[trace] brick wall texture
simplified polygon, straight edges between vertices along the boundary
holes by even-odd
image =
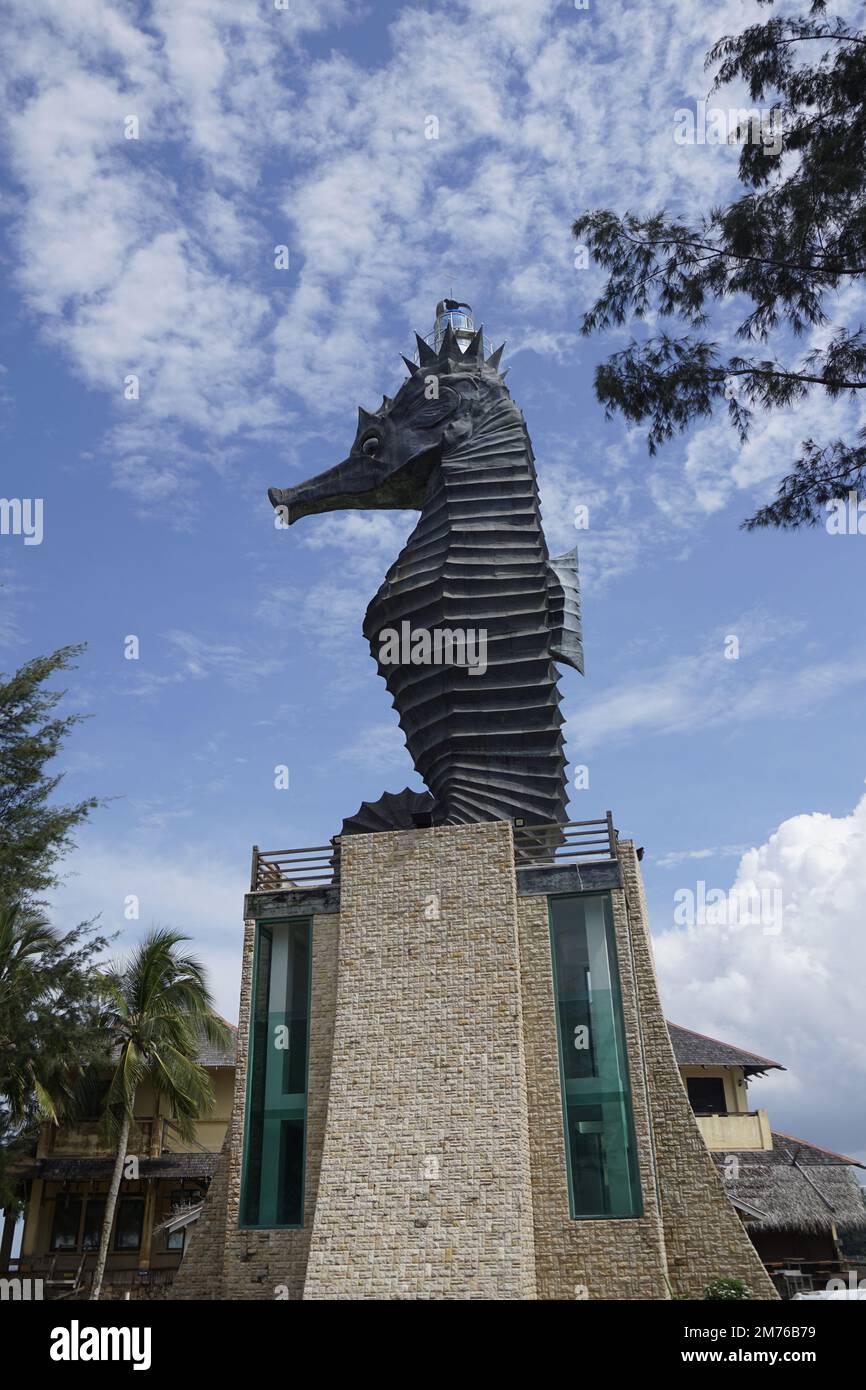
[[[674,1295],[695,1299],[712,1280],[720,1276],[741,1277],[758,1299],[778,1299],[775,1289],[730,1202],[698,1128],[676,1062],[659,998],[643,882],[633,842],[619,842],[635,975],[639,988],[643,1063],[648,1079],[669,1277]]]
[[[720,1274],[742,1277],[758,1299],[776,1294],[725,1192],[696,1125],[675,1061],[659,1000],[639,866],[632,842],[619,842],[624,888],[611,891],[644,1211],[639,1219],[572,1220],[569,1212],[547,898],[517,896],[510,823],[500,822],[348,837],[342,847],[341,911],[314,917],[304,1227],[296,1230],[244,1231],[239,1220],[254,924],[246,922],[233,1120],[205,1206],[171,1293],[180,1299],[693,1299]]]
[[[517,926],[517,901],[510,825],[501,822],[346,838],[342,847],[340,944],[333,1063],[321,1182],[304,1291],[304,1298],[535,1298],[529,1147]]]

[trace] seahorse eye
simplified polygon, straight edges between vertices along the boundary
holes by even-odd
[[[366,455],[375,456],[378,452],[381,446],[381,441],[378,436],[372,435],[365,440],[362,446],[362,450]]]

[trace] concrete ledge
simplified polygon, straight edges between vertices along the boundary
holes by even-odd
[[[619,861],[606,861],[595,863],[578,864],[572,863],[552,867],[517,869],[517,892],[520,897],[561,893],[575,893],[622,888],[622,875]]]
[[[335,913],[340,911],[340,889],[329,886],[294,890],[290,889],[252,892],[245,895],[244,904],[244,919],[258,921]]]

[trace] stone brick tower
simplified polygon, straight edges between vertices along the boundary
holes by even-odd
[[[638,859],[632,842],[619,840],[608,820],[557,828],[557,853],[540,848],[539,831],[498,821],[343,836],[338,883],[299,888],[290,868],[256,855],[246,918],[234,1116],[219,1166],[174,1287],[176,1299],[660,1299],[697,1296],[718,1275],[741,1276],[757,1298],[774,1298],[774,1290],[722,1186],[696,1125],[677,1069],[658,995]]]

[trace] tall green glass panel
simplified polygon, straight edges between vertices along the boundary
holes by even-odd
[[[245,1226],[270,1227],[301,1226],[303,1221],[303,1200],[310,978],[311,926],[309,920],[258,924],[252,999],[244,1178],[240,1223]]]
[[[571,1216],[575,1218],[602,1218],[640,1216],[642,1208],[611,904],[609,895],[577,895],[549,898],[549,904]]]

